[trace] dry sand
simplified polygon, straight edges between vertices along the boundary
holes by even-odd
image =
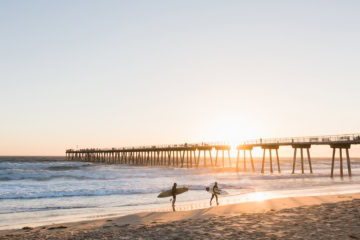
[[[0,239],[216,239],[341,239],[360,239],[360,194],[284,198],[214,207],[205,209],[188,211],[170,212],[142,213],[117,218],[62,224],[40,227],[32,229],[10,230],[0,231]]]

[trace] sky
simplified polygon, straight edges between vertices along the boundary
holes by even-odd
[[[49,1],[1,0],[0,8],[0,155],[64,155],[66,149],[91,147],[102,148],[189,142],[226,141],[233,145],[248,139],[324,135],[360,132],[360,2],[348,0],[289,1],[231,0],[221,1],[203,0],[161,1],[79,0]]]

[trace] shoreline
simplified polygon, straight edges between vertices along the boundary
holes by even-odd
[[[215,218],[220,221],[223,218],[240,217],[244,215],[248,216],[256,216],[260,214],[276,213],[288,209],[292,211],[298,211],[299,208],[318,208],[330,204],[341,206],[345,202],[354,202],[351,200],[356,200],[360,199],[360,192],[353,194],[342,194],[315,196],[291,197],[270,199],[261,201],[245,202],[195,210],[171,212],[144,212],[118,217],[113,217],[88,221],[70,222],[60,224],[46,225],[38,227],[25,229],[0,230],[0,237],[6,239],[24,238],[25,239],[35,239],[40,237],[54,239],[68,238],[77,234],[92,233],[96,233],[100,232],[109,233],[115,229],[126,228],[136,229],[143,227],[154,227],[169,224],[176,222],[199,221],[206,225],[210,219]],[[93,237],[89,236],[90,240]]]
[[[34,221],[30,223],[30,220],[19,223],[5,225],[0,228],[0,231],[13,230],[21,229],[24,227],[36,228],[46,226],[66,224],[75,224],[79,222],[95,221],[113,218],[118,218],[140,214],[151,213],[161,213],[172,212],[171,204],[166,201],[166,203],[147,205],[143,206],[139,209],[116,209],[103,207],[102,211],[72,215],[65,215],[51,218],[39,216]],[[248,203],[259,202],[267,200],[285,199],[303,197],[321,197],[335,195],[360,194],[360,190],[353,190],[353,188],[360,187],[360,185],[354,186],[342,186],[342,191],[337,190],[335,186],[311,189],[300,189],[272,191],[249,191],[248,193],[225,196],[219,196],[220,207],[225,207],[230,205],[234,205]],[[209,199],[211,195],[209,195],[209,198],[189,201],[179,201],[176,206],[177,212],[184,212],[202,210],[210,208]]]

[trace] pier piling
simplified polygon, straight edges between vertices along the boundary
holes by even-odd
[[[231,145],[220,143],[206,143],[202,143],[153,146],[130,147],[126,148],[99,149],[91,148],[76,150],[70,149],[66,150],[65,159],[72,161],[85,161],[113,164],[144,165],[149,166],[184,167],[190,168],[197,167],[220,167],[225,168],[227,166],[232,167],[232,163],[230,153]],[[261,166],[261,173],[264,174],[265,166],[266,152],[269,151],[269,172],[273,174],[272,151],[275,150],[277,167],[279,174],[281,170],[279,155],[278,151],[280,146],[291,146],[294,150],[292,169],[294,175],[296,168],[297,154],[297,150],[300,149],[301,173],[305,175],[304,148],[308,158],[309,172],[313,173],[312,164],[310,154],[310,147],[314,145],[329,145],[333,150],[330,177],[334,176],[335,161],[336,149],[339,149],[339,159],[340,177],[344,176],[343,160],[344,162],[343,150],[345,150],[348,176],[352,177],[351,164],[349,153],[350,145],[360,144],[360,134],[344,134],[342,135],[315,136],[309,137],[283,138],[261,139],[246,141],[237,146],[236,170],[239,171],[240,165],[240,151],[243,151],[243,171],[247,173],[249,165],[247,165],[247,150],[249,154],[252,173],[255,169],[252,154],[253,148],[259,147],[263,149],[263,156]],[[215,159],[213,159],[212,150],[216,151]],[[226,164],[225,155],[227,151],[228,164]],[[207,161],[207,151],[209,155],[210,162]],[[203,164],[200,165],[201,158]]]
[[[343,161],[342,150],[344,149],[346,152],[347,167],[348,171],[348,176],[350,177],[352,176],[350,159],[349,152],[350,147],[351,149],[351,144],[345,143],[341,144],[331,144],[330,146],[333,150],[332,160],[331,171],[331,175],[329,176],[333,177],[334,175],[335,160],[336,150],[337,148],[339,151],[339,157],[340,173],[340,177],[344,177],[343,166]]]
[[[310,153],[309,148],[310,150],[311,145],[309,144],[293,144],[292,147],[294,150],[293,166],[292,173],[293,174],[295,173],[296,163],[296,155],[297,149],[300,149],[301,167],[301,173],[303,174],[305,173],[304,164],[304,155],[303,150],[306,149],[308,160],[309,167],[310,171],[310,173],[313,173],[312,168]]]

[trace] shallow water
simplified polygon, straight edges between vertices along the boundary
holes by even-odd
[[[230,195],[220,197],[221,204],[227,204],[246,201],[255,201],[278,197],[297,196],[360,192],[360,161],[352,161],[353,178],[335,176],[332,180],[329,176],[331,160],[327,159],[313,160],[314,174],[309,174],[305,163],[307,174],[291,174],[291,161],[287,159],[281,159],[282,174],[269,174],[267,169],[266,174],[237,173],[226,171],[216,172],[210,169],[182,169],[147,167],[137,167],[122,165],[114,165],[64,161],[64,158],[48,157],[0,157],[0,229],[19,227],[27,225],[34,226],[69,221],[86,220],[145,211],[165,211],[170,210],[170,198],[160,199],[156,196],[162,191],[171,188],[173,183],[177,182],[179,187],[186,186],[191,190],[177,197],[177,206],[179,210],[187,210],[208,207],[210,195],[204,189],[217,181],[222,189],[226,190]],[[256,161],[256,169],[260,170],[260,162]],[[340,172],[337,165],[336,173]],[[297,172],[301,169],[297,165]]]

